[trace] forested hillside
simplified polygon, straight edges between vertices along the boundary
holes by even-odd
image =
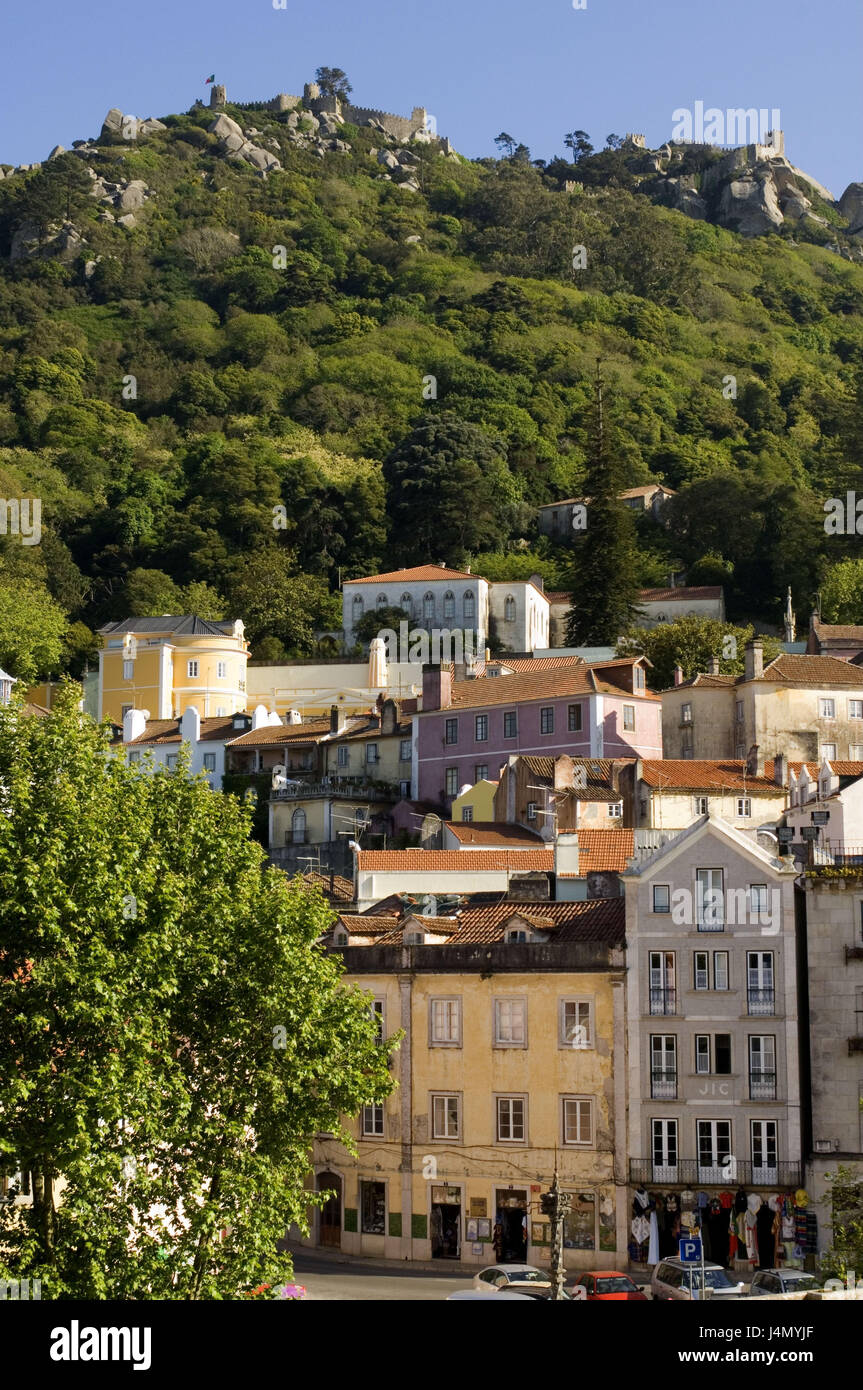
[[[290,138],[289,115],[228,105],[227,115],[268,143],[282,166],[265,175],[227,155],[201,106],[132,142],[113,134],[0,183],[0,495],[42,498],[42,544],[0,537],[0,663],[25,677],[83,666],[99,623],[129,614],[191,610],[210,617],[244,616],[257,657],[314,652],[315,632],[339,626],[338,579],[429,560],[472,565],[493,579],[540,571],[553,589],[566,571],[567,552],[536,537],[536,505],[578,493],[585,472],[594,368],[602,360],[606,409],[628,487],[657,479],[676,489],[667,528],[641,524],[633,579],[649,586],[685,569],[691,583],[724,582],[730,615],[778,625],[787,585],[803,618],[817,590],[839,591],[832,567],[856,554],[857,538],[825,535],[823,501],[863,484],[863,266],[786,230],[753,239],[658,205],[634,187],[616,150],[579,162],[575,191],[565,191],[563,160],[538,168],[522,153],[473,163],[418,143],[388,178],[376,151],[399,148],[378,130],[341,126],[342,149],[303,147]],[[131,221],[120,224],[116,191],[130,188]]]

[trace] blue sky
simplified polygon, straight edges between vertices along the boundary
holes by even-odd
[[[320,64],[346,69],[358,103],[409,115],[412,105],[425,105],[459,150],[470,156],[494,154],[493,137],[503,128],[530,146],[534,158],[563,153],[563,133],[585,128],[599,146],[610,132],[642,131],[654,147],[670,136],[673,111],[702,99],[706,106],[780,108],[788,157],[840,195],[848,182],[863,178],[859,136],[863,127],[863,9],[858,0],[653,0],[587,0],[586,10],[573,10],[572,0],[288,0],[284,10],[274,10],[272,0],[85,0],[83,4],[44,0],[7,7],[3,28],[4,79],[0,93],[0,161],[14,164],[43,159],[53,145],[96,134],[111,105],[141,117],[185,110],[205,90],[204,79],[214,71],[232,99],[265,99],[279,91],[298,92]]]

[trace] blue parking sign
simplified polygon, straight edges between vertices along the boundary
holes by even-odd
[[[700,1237],[679,1238],[679,1258],[681,1262],[688,1263],[696,1263],[701,1261],[702,1254],[701,1249],[701,1241]]]

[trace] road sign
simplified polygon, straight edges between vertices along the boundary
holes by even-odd
[[[701,1240],[699,1237],[679,1238],[679,1258],[682,1263],[696,1263],[700,1262],[702,1257]]]

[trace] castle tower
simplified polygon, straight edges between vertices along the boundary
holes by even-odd
[[[224,107],[227,99],[226,94],[226,87],[221,84],[214,84],[211,89],[210,98],[210,107],[215,108]]]
[[[785,155],[784,140],[784,132],[780,130],[769,130],[766,139],[768,145],[772,147],[773,152],[777,155]]]
[[[319,85],[313,82],[304,84],[303,99],[306,102],[320,99],[321,93]]]

